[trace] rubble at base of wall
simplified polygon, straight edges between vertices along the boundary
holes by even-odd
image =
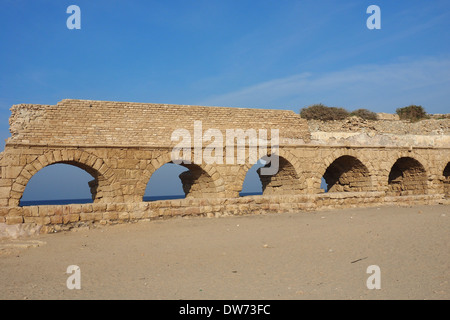
[[[383,192],[329,192],[331,193],[266,196],[250,196],[238,198],[191,198],[150,202],[130,203],[99,203],[60,205],[51,205],[16,207],[0,207],[0,239],[25,237],[39,234],[71,230],[75,228],[89,228],[101,225],[146,221],[176,217],[192,217],[196,216],[213,217],[221,217],[238,215],[309,212],[323,210],[369,207],[384,205],[394,205],[403,206],[441,204],[450,205],[450,199],[441,194],[401,196],[388,196]]]
[[[5,239],[15,239],[33,236],[40,234],[41,229],[43,225],[38,225],[34,223],[28,223],[14,224],[10,225],[5,223],[0,223],[0,240]]]

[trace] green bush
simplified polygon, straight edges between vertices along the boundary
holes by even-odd
[[[346,118],[349,116],[349,112],[343,108],[331,107],[326,106],[322,104],[315,104],[308,107],[301,109],[300,114],[301,117],[308,120],[320,120],[324,121],[337,120],[341,120]]]
[[[412,105],[405,107],[396,109],[396,112],[401,120],[409,120],[413,122],[418,121],[422,119],[428,118],[428,116],[426,112],[422,106]]]
[[[377,115],[376,113],[366,109],[358,109],[349,114],[352,116],[356,116],[366,120],[377,120]]]

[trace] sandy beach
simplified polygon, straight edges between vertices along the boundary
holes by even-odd
[[[182,218],[97,227],[0,242],[0,299],[240,299],[450,299],[450,208],[447,204],[434,206],[390,207],[381,206],[372,208],[278,214],[238,216],[215,218]],[[66,282],[70,275],[66,271],[69,265],[79,265],[81,289],[68,290]],[[379,266],[381,289],[368,289],[366,282],[371,275],[366,270],[371,265]]]

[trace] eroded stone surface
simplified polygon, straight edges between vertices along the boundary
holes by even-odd
[[[282,212],[390,204],[408,205],[413,204],[447,203],[450,189],[450,119],[432,119],[413,123],[391,120],[367,121],[356,118],[328,122],[306,121],[292,111],[172,105],[82,100],[67,100],[54,105],[16,105],[11,108],[10,128],[11,134],[0,157],[0,234],[12,237],[40,232],[51,232],[98,224],[116,223],[190,215],[218,216],[234,214],[254,214],[266,212]],[[227,129],[257,130],[279,130],[279,171],[273,176],[260,176],[264,191],[263,196],[239,198],[246,174],[253,164],[249,161],[251,148],[247,145],[244,149],[233,148],[233,155],[227,159],[226,144],[221,160],[214,163],[196,162],[194,148],[208,129],[217,130],[226,136]],[[80,205],[19,207],[20,200],[29,180],[38,170],[55,163],[63,163],[76,166],[90,173],[95,179],[88,184],[95,203]],[[148,180],[157,169],[173,160],[171,152],[177,141],[172,141],[171,136],[175,129],[185,129],[192,136],[191,163],[183,165],[190,170],[180,176],[187,199],[159,201],[150,203],[142,202]],[[258,154],[259,158],[270,153],[270,136],[266,136],[267,151]],[[327,181],[328,194],[321,187],[322,176]],[[200,135],[195,129],[195,121],[201,121]],[[239,161],[239,151],[245,151],[244,163]],[[211,141],[203,141],[203,153]]]

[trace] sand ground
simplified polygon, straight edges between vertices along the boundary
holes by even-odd
[[[109,226],[50,234],[18,240],[4,240],[0,242],[0,299],[259,299],[450,299],[450,207],[446,205],[406,207],[383,207],[311,212],[307,213],[254,215],[217,218],[180,218]],[[69,275],[66,271],[69,265],[80,266],[81,290],[69,290],[66,285]],[[381,289],[367,289],[366,282],[369,276],[366,269],[371,265],[379,265]]]

